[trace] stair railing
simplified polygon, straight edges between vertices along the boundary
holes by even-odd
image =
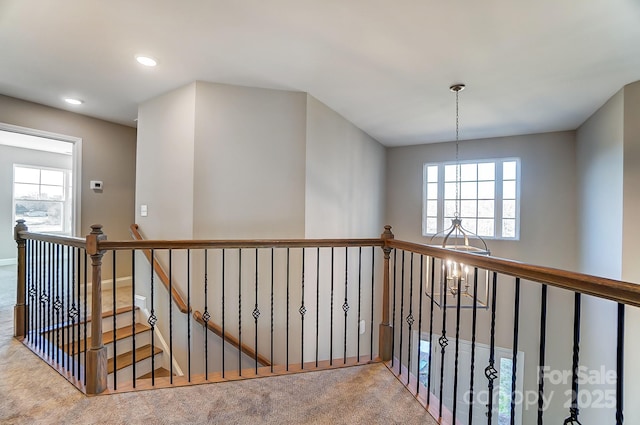
[[[28,347],[46,361],[55,366],[64,377],[88,394],[100,394],[107,388],[107,349],[102,342],[102,321],[89,318],[102,318],[102,258],[105,252],[98,246],[107,239],[100,225],[92,225],[90,234],[84,238],[78,238],[29,232],[24,220],[20,219],[15,227],[15,238],[18,246],[17,301],[14,311],[14,337],[23,340]],[[89,286],[88,272],[91,267],[91,286]],[[92,293],[90,305],[88,299],[88,292]],[[86,261],[91,258],[90,267]]]
[[[253,343],[253,359],[239,353],[232,372],[224,365],[232,362],[224,347],[229,338],[221,338],[222,347],[208,347],[207,331],[197,332],[187,325],[176,333],[189,336],[187,348],[205,352],[203,360],[185,378],[151,380],[151,387],[239,379],[383,361],[441,423],[469,423],[497,419],[514,424],[564,420],[565,424],[578,424],[580,412],[594,407],[584,403],[589,387],[582,379],[588,350],[581,342],[590,330],[583,313],[595,314],[592,300],[615,309],[612,355],[616,360],[612,389],[615,402],[595,414],[606,415],[608,423],[622,424],[623,416],[626,309],[640,307],[640,286],[632,283],[396,240],[388,225],[380,238],[368,239],[263,240],[108,241],[96,225],[85,240],[30,233],[22,221],[14,230],[18,248],[18,294],[15,309],[15,335],[50,362],[62,350],[51,350],[42,341],[63,321],[60,309],[66,309],[70,321],[87,290],[77,290],[87,274],[86,258],[91,258],[93,289],[99,288],[102,253],[112,251],[115,277],[115,252],[134,256],[137,251],[151,250],[151,263],[161,252],[167,256],[171,288],[173,260],[180,251],[185,258],[187,311],[198,303],[204,308],[199,318],[207,325],[220,318],[222,336],[229,330],[237,332],[239,345],[248,340]],[[106,371],[101,340],[91,341],[92,360],[86,359],[87,392],[100,392]],[[169,299],[164,312],[154,294],[154,282],[151,276],[151,326],[158,320],[157,314],[171,314],[174,302]],[[269,347],[269,367],[259,367],[258,347]],[[566,397],[549,400],[553,386],[566,391]],[[92,312],[101,310],[98,301],[92,297]],[[563,370],[558,358],[571,365],[568,371]],[[556,320],[550,332],[549,314]],[[61,298],[59,288],[72,294]],[[78,345],[67,338],[62,344]]]
[[[251,358],[257,357],[259,362],[263,367],[272,365],[267,357],[256,353],[246,344],[240,344],[237,338],[227,332],[223,333],[221,327],[213,321],[205,321],[201,312],[194,310],[193,316],[196,322],[206,327],[221,338],[225,338],[231,344],[238,349]],[[191,311],[188,307],[183,297],[173,284],[169,278],[166,271],[158,259],[154,257],[153,262],[153,270],[167,290],[171,292],[171,297],[181,312],[187,314]],[[133,238],[140,241],[144,239],[139,230],[139,224],[131,224],[130,229]],[[145,258],[151,263],[151,249],[143,250]]]

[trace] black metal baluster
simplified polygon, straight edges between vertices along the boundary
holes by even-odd
[[[271,251],[271,296],[270,300],[271,308],[270,312],[271,314],[270,339],[270,372],[273,373],[274,369],[274,333],[274,249],[272,246]]]
[[[221,267],[222,275],[222,293],[221,302],[222,324],[222,336],[221,340],[222,348],[222,378],[225,379],[225,342],[226,338],[225,327],[225,252],[226,254],[224,247],[222,250],[222,263]]]
[[[520,291],[520,278],[516,278],[515,283],[514,329],[513,338],[512,368],[511,402],[510,406],[511,410],[510,415],[510,424],[515,425],[516,386],[517,380],[517,363],[518,343],[519,321]]]
[[[170,380],[170,384],[173,384],[173,336],[172,329],[173,325],[172,318],[173,305],[172,300],[173,281],[172,276],[173,276],[172,267],[172,249],[169,249],[168,256],[169,254],[169,289],[168,304],[169,314],[169,346]]]
[[[88,328],[89,324],[88,317],[89,319],[88,302],[88,256],[86,250],[83,250],[84,264],[84,273],[83,282],[84,290],[84,364],[86,369],[87,362],[88,342]],[[86,386],[87,377],[85,372],[84,377],[84,385]]]
[[[289,338],[290,316],[290,249],[291,248],[287,247],[286,252],[286,370],[289,371]]]
[[[319,346],[319,291],[320,281],[319,277],[320,271],[320,262],[319,264],[320,249],[321,248],[317,247],[316,254],[316,327],[315,350],[315,367],[318,368]]]
[[[442,332],[439,340],[439,344],[441,348],[440,382],[439,393],[439,407],[438,414],[440,420],[442,417],[443,397],[444,381],[445,359],[446,347],[448,344],[448,340],[446,336],[446,321],[447,299],[447,289],[446,284],[448,277],[448,271],[446,265],[444,268],[444,281],[442,297],[442,303],[441,307],[442,311]]]
[[[396,296],[397,290],[396,292],[397,269],[397,251],[394,247],[393,260],[393,296],[392,327],[392,347],[391,366],[393,370],[395,362],[395,337],[396,331],[395,333],[396,305],[397,305],[396,300]]]
[[[414,322],[414,318],[412,313],[413,309],[413,280],[414,258],[414,254],[415,253],[411,252],[410,259],[410,280],[409,284],[410,288],[409,293],[409,313],[406,319],[408,326],[408,340],[409,338],[407,354],[408,355],[407,364],[407,381],[406,385],[408,386],[410,382],[411,370],[412,339],[412,326]]]
[[[540,327],[539,363],[538,386],[538,425],[543,425],[544,401],[544,371],[545,365],[546,343],[546,327],[547,305],[547,285],[542,285],[541,302]]]
[[[80,327],[81,309],[81,297],[80,293],[81,281],[81,250],[75,247],[75,284],[76,294],[74,294],[77,305],[72,306],[72,311],[75,306],[77,311],[76,310],[74,317],[74,323],[77,318],[77,325],[74,325],[75,339],[76,343],[73,344],[74,349],[77,353],[75,370],[77,379],[80,380],[80,368],[81,346],[81,331]],[[77,346],[77,350],[75,350],[76,344]]]
[[[47,354],[50,359],[52,358],[52,349],[53,345],[52,330],[54,314],[52,306],[52,299],[54,295],[53,291],[54,287],[53,276],[53,244],[47,243],[48,248],[47,255],[47,287],[48,285],[46,301],[47,314],[46,333],[45,333],[47,340]]]
[[[151,327],[151,370],[152,387],[155,385],[155,357],[154,353],[155,343],[155,325],[157,321],[157,317],[155,316],[154,301],[154,264],[155,260],[154,255],[154,249],[151,250],[150,271],[151,276],[150,283],[150,305],[151,303],[150,317],[148,318],[148,322]]]
[[[419,307],[419,325],[418,329],[417,352],[417,362],[416,385],[416,397],[419,393],[420,377],[420,364],[421,344],[422,332],[423,294],[424,272],[424,255],[421,254],[420,259],[420,272]]]
[[[497,371],[495,368],[495,326],[496,322],[497,288],[497,273],[493,271],[492,296],[490,342],[490,351],[489,364],[485,369],[485,375],[488,380],[488,397],[487,412],[488,424],[492,425],[493,405],[494,381],[497,377]]]
[[[474,267],[474,289],[472,313],[472,327],[471,334],[472,332],[470,370],[470,385],[469,394],[470,394],[468,406],[469,406],[469,425],[472,425],[473,419],[474,391],[475,358],[476,333],[477,327],[477,294],[478,272],[478,268]]]
[[[242,296],[241,298],[242,290],[242,250],[240,247],[238,250],[238,315],[238,334],[239,338],[238,351],[238,375],[242,377],[242,349],[241,351],[242,343]]]
[[[52,267],[54,272],[53,282],[54,286],[53,294],[56,296],[53,305],[53,312],[54,318],[51,331],[52,331],[51,337],[52,341],[55,340],[54,349],[54,355],[56,363],[60,364],[60,336],[61,320],[60,320],[62,312],[61,307],[60,288],[61,284],[60,275],[60,264],[61,266],[60,250],[61,246],[55,243],[54,247]]]
[[[357,342],[357,362],[360,363],[360,333],[361,311],[362,285],[362,247],[359,247],[358,254],[358,303],[357,326],[356,330]]]
[[[347,329],[348,331],[347,325],[349,305],[348,302],[348,247],[345,247],[345,291],[344,302],[342,308],[344,312],[344,332],[343,363],[346,364],[347,358]]]
[[[46,340],[43,333],[46,331],[46,320],[47,316],[46,311],[46,299],[47,295],[46,288],[47,284],[46,271],[47,243],[45,242],[41,242],[41,256],[40,261],[41,265],[40,267],[41,271],[40,292],[40,296],[39,300],[40,306],[40,320],[41,322],[39,331],[40,351],[44,354],[46,351]]]
[[[68,309],[69,298],[68,297],[69,279],[68,246],[62,246],[62,262],[61,266],[62,276],[61,298],[62,302],[60,313],[60,322],[62,325],[62,343],[59,349],[61,350],[63,357],[62,365],[68,372],[69,364],[69,357],[65,351],[66,343],[67,345],[68,327],[69,323],[66,317],[66,313]]]
[[[371,308],[370,331],[370,361],[373,361],[374,355],[373,357],[374,326],[374,305],[375,283],[375,252],[376,248],[372,245],[371,276]]]
[[[254,317],[255,327],[255,340],[254,344],[255,352],[255,370],[256,376],[258,373],[258,319],[260,315],[260,312],[258,308],[258,290],[259,276],[258,268],[259,266],[258,261],[259,255],[257,247],[255,250],[255,302],[254,309],[251,315]]]
[[[208,251],[206,248],[204,251],[204,311],[202,317],[204,324],[205,343],[204,348],[205,374],[205,380],[208,380],[208,323],[210,319],[210,314],[208,311]]]
[[[135,328],[137,320],[136,319],[135,291],[136,281],[135,262],[136,264],[135,250],[131,250],[131,264],[132,286],[131,290],[132,304],[132,370],[132,380],[134,390],[136,387],[136,343]]]
[[[579,413],[578,402],[579,380],[578,372],[579,364],[580,329],[581,315],[581,294],[576,292],[574,298],[574,318],[573,341],[572,381],[572,395],[570,411],[570,415],[565,419],[564,423],[565,425],[570,424],[575,425],[580,423],[578,419]]]
[[[64,245],[61,246],[62,260],[61,266],[62,275],[61,280],[62,284],[61,289],[61,308],[60,312],[61,334],[62,343],[59,348],[63,357],[62,366],[68,371],[68,363],[69,359],[65,349],[68,337],[68,326],[67,313],[69,306],[69,299],[67,295],[69,284],[69,267],[68,246]]]
[[[621,303],[618,304],[617,325],[617,362],[616,395],[616,425],[622,425],[623,421],[623,410],[624,388],[623,384],[624,370],[624,344],[625,322],[625,305]]]
[[[76,305],[76,293],[78,285],[76,261],[78,248],[72,248],[71,253],[71,307],[69,310],[69,320],[71,324],[71,376],[76,376],[76,364],[75,360],[76,352],[76,344],[78,333],[76,327],[76,320],[78,317],[78,308]]]
[[[34,268],[34,241],[28,239],[26,243],[27,275],[27,283],[26,288],[28,300],[28,306],[25,310],[28,315],[28,328],[25,334],[27,339],[31,344],[33,341],[33,336],[32,332],[35,326],[34,323],[34,290],[33,274]]]
[[[80,369],[82,353],[82,326],[81,322],[82,318],[82,301],[81,294],[83,277],[82,276],[82,254],[84,251],[80,249],[77,249],[77,261],[76,265],[77,271],[77,298],[78,314],[77,337],[77,369],[76,367],[77,375],[77,379],[80,380],[81,378],[81,373]],[[86,315],[86,309],[85,311],[85,317]]]
[[[56,343],[55,347],[56,359],[56,363],[60,364],[64,358],[60,359],[61,350],[64,346],[62,338],[63,314],[63,300],[62,296],[63,279],[64,275],[63,271],[62,246],[60,245],[56,245],[56,261],[54,264],[56,280],[56,298],[54,306],[56,317]]]
[[[330,350],[330,366],[334,365],[333,364],[333,325],[334,317],[333,319],[334,313],[334,246],[331,249],[331,268],[330,291]]]
[[[301,369],[304,369],[304,317],[306,313],[306,309],[304,300],[305,272],[305,248],[302,248],[302,264],[301,287],[301,307],[299,308],[299,312],[301,316]]]
[[[429,332],[429,349],[428,362],[427,397],[427,406],[429,406],[430,402],[432,375],[432,363],[433,341],[433,326],[434,304],[435,276],[435,257],[431,257],[431,271],[430,278],[431,282],[430,299],[430,309]]]
[[[68,315],[71,299],[70,291],[71,283],[71,254],[70,256],[71,247],[67,245],[65,249],[66,251],[65,259],[66,273],[66,293],[62,296],[65,300],[65,304],[63,308],[63,316],[66,323],[65,329],[63,332],[63,352],[66,353],[66,365],[65,367],[68,373],[70,367],[70,363],[72,360],[69,356],[69,345],[71,324]]]
[[[459,264],[460,269],[458,274],[455,278],[457,281],[455,286],[459,289],[456,295],[456,323],[455,346],[454,369],[454,380],[453,403],[453,423],[456,423],[457,413],[457,404],[458,382],[459,354],[460,323],[461,317],[461,313],[462,283],[461,279],[464,272],[462,268],[462,264]]]
[[[117,322],[117,306],[116,283],[116,256],[117,251],[113,249],[112,276],[112,305],[113,313],[112,320],[114,337],[113,340],[113,365],[114,375],[113,373],[114,390],[117,390],[117,340],[116,336]]]
[[[187,251],[187,351],[188,373],[188,382],[191,382],[191,310],[192,312],[190,299],[191,291],[191,251],[189,248]],[[223,339],[223,356],[224,354],[224,337]],[[223,364],[223,379],[224,377],[224,362]],[[223,327],[224,325],[224,313],[223,315]],[[224,286],[224,279],[223,284]],[[223,256],[224,259],[224,253]],[[224,290],[223,293],[224,296]],[[223,303],[224,306],[224,300]]]
[[[42,241],[36,241],[36,257],[33,261],[36,263],[34,281],[35,291],[35,299],[33,304],[33,308],[35,311],[35,315],[34,338],[35,346],[39,351],[41,344],[41,336],[40,334],[42,329],[41,312],[41,305],[40,300],[42,276],[41,247]]]
[[[399,333],[399,352],[398,361],[399,365],[398,370],[398,375],[401,376],[402,372],[402,364],[403,342],[403,328],[404,306],[404,297],[405,263],[406,251],[402,250],[401,269],[401,285],[400,308],[400,315],[399,322],[400,326]]]

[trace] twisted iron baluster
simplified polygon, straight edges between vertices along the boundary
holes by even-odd
[[[406,385],[408,386],[410,382],[411,370],[412,339],[411,337],[412,333],[412,326],[415,320],[412,313],[413,301],[413,278],[414,258],[414,254],[415,253],[411,252],[410,259],[410,280],[409,284],[410,288],[409,295],[409,313],[406,319],[408,325],[408,329],[409,339],[408,345],[407,376],[407,381]]]
[[[578,401],[578,393],[579,387],[578,383],[579,379],[578,375],[579,361],[580,330],[581,312],[581,293],[575,293],[574,302],[574,318],[573,341],[573,351],[572,374],[572,395],[571,406],[569,410],[569,416],[564,420],[564,425],[581,425],[578,419],[579,414]]]
[[[497,371],[495,368],[495,335],[496,313],[497,285],[497,273],[493,272],[492,296],[491,317],[491,334],[490,353],[489,364],[485,369],[485,376],[488,380],[488,401],[486,414],[488,419],[488,423],[491,423],[493,411],[493,399],[494,381],[498,375]]]

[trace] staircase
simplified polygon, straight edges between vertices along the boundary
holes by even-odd
[[[138,307],[126,306],[113,311],[107,311],[102,314],[103,343],[107,348],[108,361],[107,366],[109,387],[113,388],[114,380],[118,383],[130,382],[135,371],[136,379],[151,379],[153,367],[155,377],[169,376],[171,374],[164,366],[169,364],[168,356],[158,344],[157,333],[155,340],[156,345],[152,347],[151,327],[147,324],[143,314]],[[84,362],[83,354],[86,348],[91,346],[91,325],[92,317],[88,317],[86,321],[81,322],[73,328],[69,324],[53,327],[48,331],[42,332],[42,336],[69,356],[73,362],[77,362],[80,355],[80,363]],[[84,338],[85,326],[87,334],[86,343]],[[64,333],[64,345],[61,340]],[[114,315],[116,327],[114,331]],[[75,328],[75,335],[71,335]]]

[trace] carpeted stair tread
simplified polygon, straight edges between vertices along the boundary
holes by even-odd
[[[117,370],[120,370],[132,365],[133,363],[133,352],[129,351],[131,352],[124,353],[117,356],[116,359]],[[149,344],[135,350],[135,361],[139,362],[148,358],[152,357],[152,346]],[[114,373],[114,358],[109,358],[107,364],[107,370],[109,374]],[[157,347],[153,347],[153,354],[156,355],[162,353],[162,349]]]

